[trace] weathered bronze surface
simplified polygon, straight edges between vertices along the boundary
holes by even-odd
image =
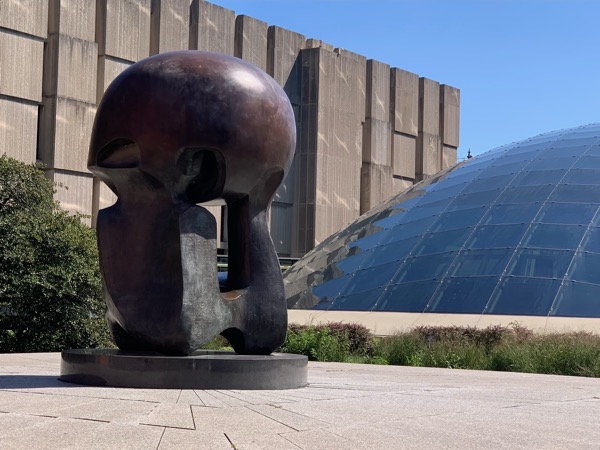
[[[99,212],[97,227],[100,260],[108,308],[107,319],[119,349],[130,351],[153,351],[174,355],[189,354],[219,333],[227,338],[236,352],[244,354],[269,354],[284,342],[287,325],[287,311],[278,260],[267,226],[267,209],[276,190],[289,168],[295,147],[295,123],[292,108],[284,91],[273,79],[256,67],[237,58],[207,52],[185,51],[156,55],[134,64],[114,80],[107,90],[97,112],[91,141],[88,166],[118,197],[116,204]],[[219,286],[216,261],[216,223],[210,212],[196,203],[222,198],[228,206],[228,237],[229,269],[226,281]]]

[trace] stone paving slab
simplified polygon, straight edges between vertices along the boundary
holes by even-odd
[[[0,354],[0,449],[225,449],[329,449],[482,448],[554,448],[569,449],[600,448],[600,379],[511,373],[309,362],[309,386],[300,389],[281,391],[125,389],[77,386],[59,381],[60,355],[56,353],[41,354]]]

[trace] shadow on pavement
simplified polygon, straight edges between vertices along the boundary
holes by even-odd
[[[56,375],[0,375],[0,389],[42,388],[61,387],[66,388],[73,387],[77,387],[77,385],[60,381]]]

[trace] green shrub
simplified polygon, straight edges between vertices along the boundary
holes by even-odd
[[[430,344],[423,352],[421,365],[429,367],[434,367],[458,369],[474,369],[483,370],[488,368],[489,364],[489,357],[484,346],[466,342],[460,345],[449,345],[445,343],[440,343]]]
[[[488,358],[484,347],[468,341],[462,335],[456,334],[447,335],[445,329],[435,338],[428,333],[423,333],[422,328],[410,332],[402,333],[383,339],[379,345],[378,354],[394,365],[405,365],[423,367],[462,368],[473,368],[482,369],[486,368]]]
[[[531,331],[517,324],[512,324],[507,327],[494,326],[483,329],[477,329],[469,327],[419,327],[407,332],[383,339],[376,352],[393,364],[418,366],[474,369],[585,376],[600,376],[600,336],[587,333],[571,333],[534,335]]]
[[[205,350],[227,350],[231,351],[232,347],[226,339],[220,335],[217,335],[210,341],[204,344],[201,348]]]
[[[302,354],[308,356],[310,360],[320,361],[343,362],[348,359],[350,345],[349,340],[346,334],[332,333],[328,328],[323,327],[291,325],[288,331],[285,343],[278,351],[287,353]]]
[[[383,357],[378,355],[374,356],[366,359],[364,362],[368,364],[381,365],[388,365],[389,361]]]
[[[99,272],[95,232],[82,224],[78,217],[72,217],[60,210],[52,197],[54,187],[38,167],[24,164],[3,155],[0,159],[0,352],[31,352],[54,351],[70,348],[106,345],[110,342],[104,318],[104,303],[102,299],[102,286]]]
[[[392,336],[383,338],[379,341],[376,352],[376,356],[383,358],[391,365],[399,365],[424,366],[423,362],[425,345],[425,341],[423,337],[416,333],[399,333]]]
[[[470,327],[437,327],[433,326],[419,327],[392,336],[377,338],[372,336],[366,328],[354,324],[330,323],[316,326],[290,325],[287,341],[280,351],[307,355],[311,360],[449,368],[508,371],[600,377],[600,336],[584,332],[570,333],[536,334],[517,323],[511,323],[508,327],[492,326],[481,329]]]
[[[515,323],[513,323],[506,327],[495,325],[484,328],[452,326],[421,326],[415,328],[411,331],[423,337],[427,343],[440,342],[444,342],[451,345],[474,345],[484,348],[487,353],[493,348],[502,342],[508,340],[512,342],[522,342],[533,337],[533,333],[529,330]]]
[[[373,354],[373,336],[368,328],[360,324],[353,323],[333,322],[328,323],[315,326],[316,329],[321,330],[326,330],[330,333],[342,339],[348,339],[348,351],[352,354],[368,357]]]

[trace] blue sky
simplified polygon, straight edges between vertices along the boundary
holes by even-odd
[[[464,158],[469,148],[475,154],[544,132],[600,121],[600,1],[588,0],[320,0],[211,0],[221,6],[306,35],[403,69],[461,89],[461,142],[458,159]]]

